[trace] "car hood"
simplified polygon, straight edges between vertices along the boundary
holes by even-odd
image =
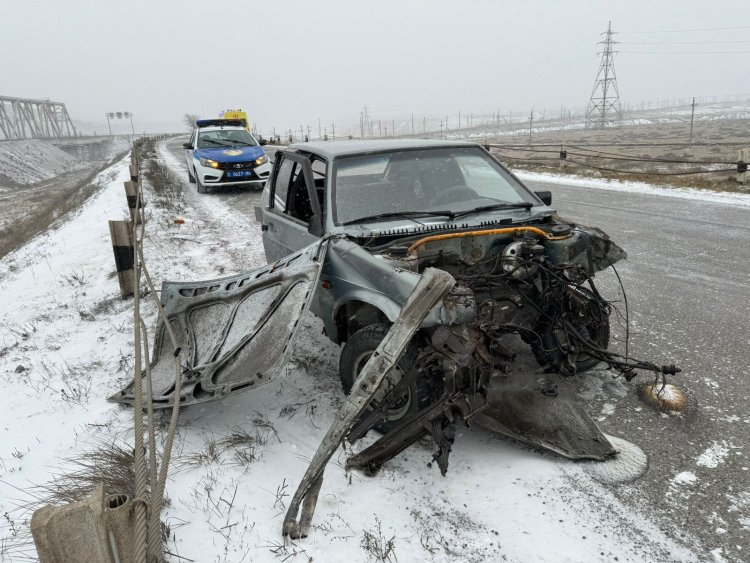
[[[250,160],[254,160],[264,155],[265,152],[261,146],[237,146],[233,147],[202,148],[195,151],[195,158],[205,158],[221,162],[244,162]]]

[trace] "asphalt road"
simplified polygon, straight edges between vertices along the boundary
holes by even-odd
[[[683,371],[671,380],[689,394],[692,408],[685,415],[664,415],[643,404],[637,396],[636,387],[645,377],[630,383],[626,393],[618,380],[619,393],[609,394],[608,372],[601,374],[598,391],[591,394],[590,411],[604,431],[636,443],[648,454],[650,466],[645,476],[635,483],[614,488],[625,503],[637,509],[649,509],[661,518],[662,528],[675,537],[688,536],[698,538],[704,550],[700,559],[707,559],[712,551],[729,561],[750,561],[750,394],[743,385],[750,377],[750,225],[747,220],[750,210],[704,201],[557,185],[553,183],[529,182],[529,187],[552,191],[553,205],[564,217],[603,229],[629,253],[628,261],[617,265],[628,296],[631,323],[630,355],[659,364],[676,363]],[[260,200],[259,192],[228,187],[205,195],[222,200],[254,221],[254,208]],[[606,296],[621,299],[613,273],[597,276]],[[184,159],[181,138],[165,142],[172,152]],[[623,337],[623,328],[614,328],[615,337]]]
[[[708,551],[722,547],[722,556],[732,561],[750,561],[750,394],[745,386],[750,378],[750,209],[693,200],[557,185],[553,183],[529,182],[531,188],[551,190],[554,206],[564,217],[603,229],[629,253],[628,261],[617,265],[629,300],[632,324],[630,354],[662,364],[675,363],[684,371],[670,379],[690,394],[693,408],[685,416],[665,416],[645,406],[633,391],[621,398],[599,398],[601,405],[615,403],[614,412],[599,423],[604,430],[637,443],[649,456],[650,467],[645,477],[631,486],[621,487],[618,493],[635,506],[650,506],[678,536],[683,533],[698,536]],[[612,296],[615,285],[611,275],[602,280]],[[692,473],[697,480],[691,482],[686,472]]]
[[[261,190],[256,188],[236,187],[211,187],[208,196],[222,201],[236,210],[248,216],[254,221],[254,208],[260,205],[260,200]],[[174,138],[164,142],[169,151],[178,157],[184,171],[184,178],[187,178],[187,169],[185,163],[185,151],[181,146],[187,140],[187,136]],[[276,149],[267,146],[265,149],[269,157],[273,160]],[[195,184],[191,184],[191,188],[195,189]]]

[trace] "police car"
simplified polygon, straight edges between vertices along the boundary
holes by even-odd
[[[243,120],[224,119],[196,120],[196,127],[188,143],[182,144],[186,151],[186,159],[189,181],[197,184],[198,193],[206,193],[211,186],[245,186],[262,188],[272,169],[269,159],[261,145],[246,128]]]

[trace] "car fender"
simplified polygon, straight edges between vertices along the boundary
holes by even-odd
[[[327,333],[332,340],[339,343],[344,335],[340,335],[337,319],[342,307],[357,302],[374,307],[392,322],[398,317],[404,304],[421,278],[421,274],[396,266],[381,256],[372,254],[353,241],[341,237],[331,241],[321,275],[321,283],[317,289],[311,310],[323,320]],[[468,303],[462,295],[449,296],[426,316],[423,326],[464,322],[474,315],[473,302]]]

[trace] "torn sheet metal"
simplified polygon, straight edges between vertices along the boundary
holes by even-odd
[[[324,240],[274,263],[236,276],[201,282],[163,282],[161,298],[166,314],[179,341],[183,359],[181,403],[187,405],[218,399],[271,381],[280,371],[296,335],[302,313],[307,309],[319,276],[327,245]],[[174,367],[173,354],[162,320],[157,325],[151,369],[155,408],[169,408],[174,402]],[[110,397],[110,401],[133,404],[133,381],[127,387]]]
[[[399,316],[361,371],[343,405],[317,450],[289,505],[283,524],[283,534],[296,538],[307,536],[321,484],[326,464],[377,394],[382,385],[386,386],[385,393],[389,392],[394,383],[387,375],[397,364],[409,343],[429,312],[444,298],[456,281],[448,272],[428,267],[404,305]],[[296,519],[302,507],[299,521]]]

